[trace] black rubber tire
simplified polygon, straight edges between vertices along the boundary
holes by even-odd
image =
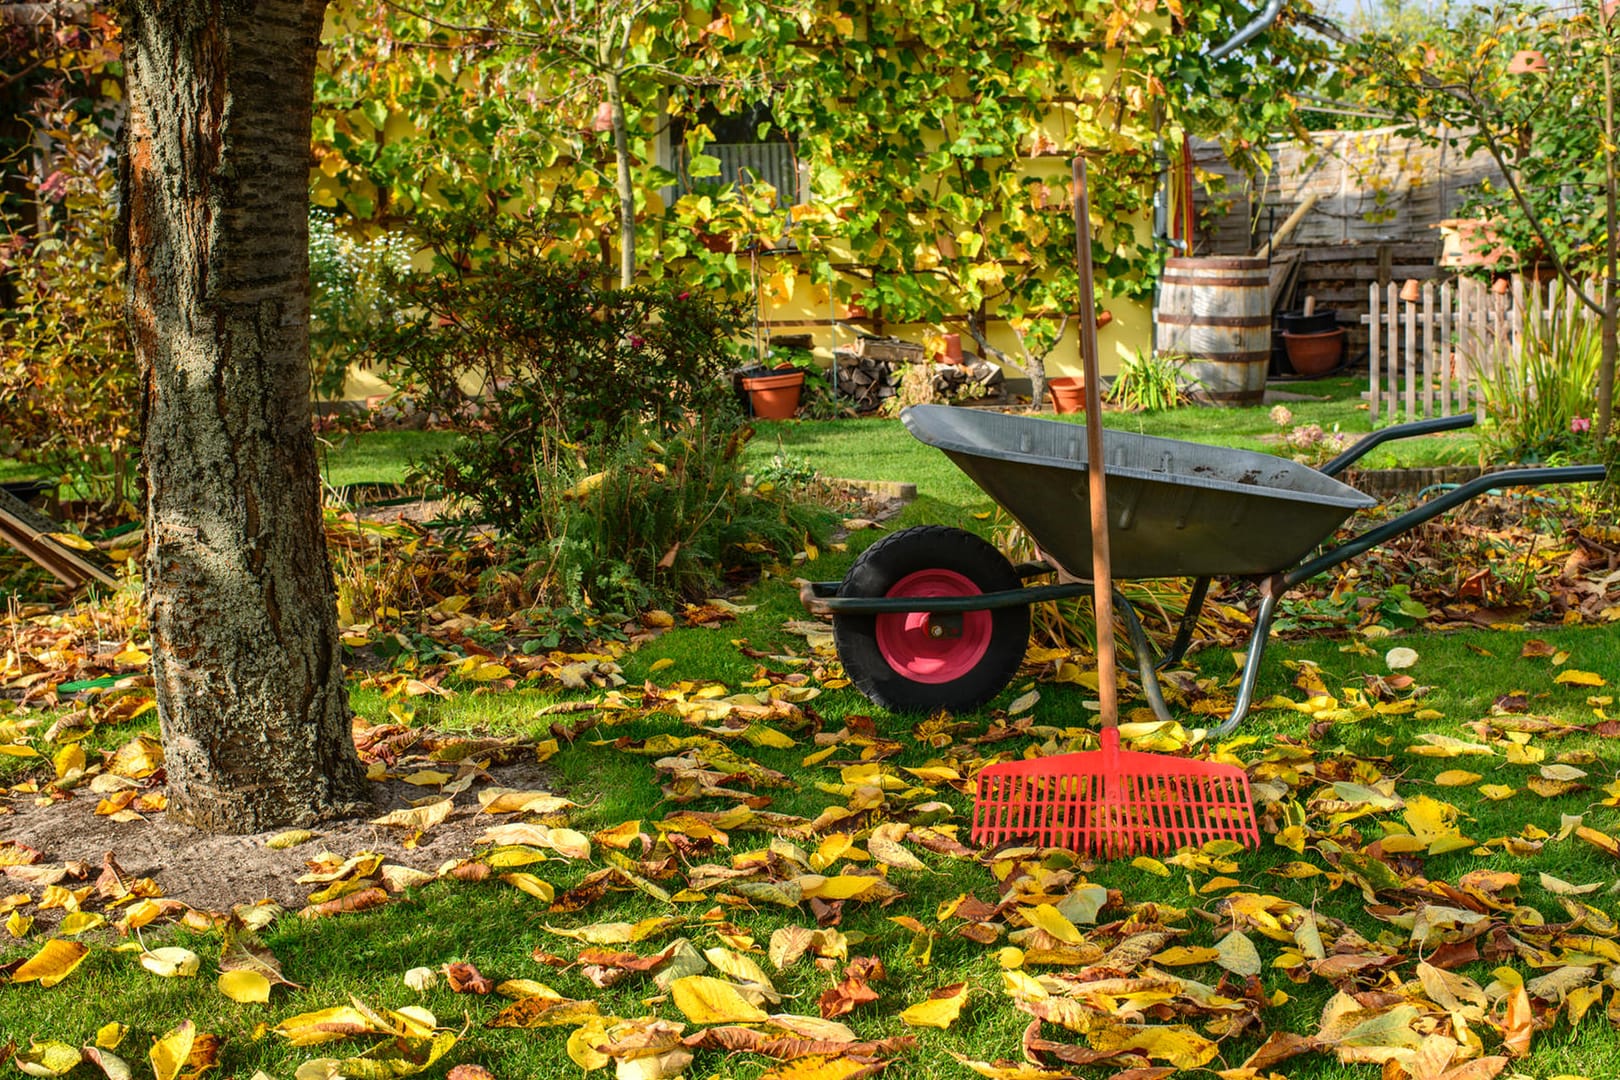
[[[873,702],[897,713],[927,713],[943,708],[955,712],[969,711],[989,701],[1010,682],[1027,650],[1030,622],[1027,605],[991,611],[992,631],[986,652],[972,669],[957,679],[941,683],[920,683],[892,669],[876,642],[876,615],[835,615],[834,622],[835,646],[848,678]],[[963,575],[985,593],[1017,589],[1023,584],[1006,558],[989,543],[972,533],[946,526],[930,525],[905,529],[876,542],[859,556],[839,587],[839,597],[881,597],[908,574],[927,569],[946,569]]]

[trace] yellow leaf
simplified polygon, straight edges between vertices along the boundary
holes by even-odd
[[[287,830],[266,840],[266,847],[273,850],[282,850],[293,847],[306,842],[313,838],[315,834],[308,830]]]
[[[25,1073],[37,1077],[55,1077],[65,1075],[82,1061],[82,1054],[77,1048],[58,1041],[48,1040],[44,1042],[33,1042],[27,1050],[17,1050],[13,1059],[14,1064]]]
[[[1598,687],[1607,686],[1606,679],[1595,673],[1572,669],[1561,672],[1555,677],[1554,682],[1559,684]]]
[[[33,917],[25,915],[19,910],[13,910],[6,919],[5,927],[10,936],[19,940],[27,936],[31,931],[34,921]]]
[[[926,1000],[908,1007],[900,1013],[901,1021],[911,1026],[925,1026],[946,1029],[957,1019],[969,993],[969,983],[961,982],[936,990]]]
[[[1060,1070],[1051,1070],[1020,1062],[995,1063],[970,1059],[953,1051],[948,1051],[955,1059],[968,1068],[991,1080],[1073,1080],[1073,1074]]]
[[[58,927],[58,933],[65,936],[75,936],[98,928],[106,924],[106,918],[99,913],[76,911],[65,916]]]
[[[370,1020],[357,1009],[347,1006],[339,1006],[288,1017],[277,1024],[274,1030],[288,1039],[290,1046],[308,1046],[344,1038],[350,1035],[374,1030]]]
[[[1214,962],[1221,954],[1218,949],[1207,947],[1174,946],[1151,957],[1154,963],[1164,966],[1181,966]]]
[[[195,1038],[195,1027],[191,1021],[186,1020],[162,1038],[154,1040],[148,1055],[157,1080],[175,1080],[185,1065],[191,1053]]]
[[[704,956],[712,966],[730,978],[746,983],[753,983],[774,994],[774,987],[768,976],[754,961],[740,953],[720,947],[711,947],[704,950]]]
[[[1198,1069],[1213,1059],[1218,1051],[1217,1044],[1185,1026],[1111,1026],[1095,1029],[1087,1035],[1093,1049],[1115,1053],[1136,1049],[1150,1057],[1166,1061],[1180,1069]]]
[[[600,1052],[596,1047],[607,1042],[606,1027],[616,1021],[609,1017],[594,1016],[587,1019],[584,1024],[572,1033],[566,1043],[566,1051],[570,1059],[582,1069],[588,1072],[608,1066],[612,1060],[609,1056]]]
[[[898,842],[908,830],[908,826],[893,822],[881,825],[874,829],[867,842],[867,850],[875,860],[891,867],[911,871],[926,871],[927,867]]]
[[[837,900],[854,898],[870,890],[879,884],[879,878],[856,875],[842,875],[822,878],[816,875],[806,875],[798,879],[802,884],[804,897]]]
[[[81,746],[77,743],[71,743],[58,750],[53,759],[57,779],[63,779],[72,774],[79,774],[84,771],[86,764],[86,756]]]
[[[549,883],[532,874],[519,872],[514,872],[500,875],[502,880],[527,893],[547,903],[551,903],[555,898],[554,889]]]
[[[69,533],[56,532],[44,534],[47,538],[58,544],[75,550],[87,552],[95,550],[93,543],[80,536]]]
[[[1221,939],[1216,946],[1217,955],[1216,964],[1237,975],[1246,976],[1259,974],[1261,967],[1260,957],[1251,940],[1240,931],[1234,930]]]
[[[777,1066],[762,1074],[758,1080],[842,1080],[863,1075],[873,1066],[849,1056],[809,1055]]]
[[[1147,856],[1139,856],[1133,860],[1131,865],[1136,869],[1162,877],[1168,877],[1172,875],[1170,869],[1158,860]]]
[[[428,830],[446,819],[453,808],[453,798],[446,797],[422,806],[397,810],[373,820],[372,824],[386,826],[404,827],[421,831]]]
[[[664,670],[675,665],[675,659],[668,657],[663,657],[653,662],[648,669],[649,673]]]
[[[670,987],[670,994],[676,1006],[692,1023],[705,1024],[761,1022],[768,1018],[766,1013],[743,998],[736,987],[726,981],[707,976],[691,975],[674,981]]]
[[[89,947],[77,942],[54,939],[49,941],[32,957],[13,972],[11,978],[12,983],[20,983],[37,980],[42,987],[49,988],[59,983],[73,971],[90,951]]]
[[[1457,786],[1468,786],[1482,779],[1482,775],[1462,770],[1447,770],[1442,772],[1435,777],[1435,783],[1440,786],[1450,787]]]
[[[1478,791],[1487,798],[1497,802],[1508,798],[1515,794],[1516,789],[1501,784],[1488,784],[1479,786]]]
[[[128,1026],[116,1021],[112,1021],[102,1026],[97,1032],[95,1042],[96,1046],[103,1049],[114,1050],[119,1046],[128,1031]]]
[[[1020,907],[1020,912],[1028,922],[1066,944],[1078,944],[1083,940],[1083,936],[1076,926],[1051,904],[1041,904],[1034,907]]]
[[[222,972],[218,980],[218,988],[223,995],[239,1003],[268,1003],[272,986],[267,978],[258,971],[242,969]]]
[[[190,977],[196,974],[200,965],[200,960],[196,953],[180,947],[166,947],[140,953],[139,961],[142,967],[161,977]]]

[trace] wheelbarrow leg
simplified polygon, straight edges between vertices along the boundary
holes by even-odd
[[[1184,612],[1179,624],[1176,638],[1164,656],[1157,661],[1156,667],[1161,668],[1177,663],[1185,656],[1204,606],[1212,578],[1205,576],[1196,579],[1190,592]]]
[[[1156,653],[1133,606],[1119,591],[1114,589],[1114,599],[1117,610],[1122,614],[1135,658],[1143,690],[1157,719],[1166,722],[1173,722],[1173,718],[1165,701],[1157,675]]]
[[[1251,706],[1270,629],[1284,588],[1277,578],[1261,584],[1262,599],[1254,620],[1253,634],[1248,649],[1235,704],[1228,718],[1212,731],[1215,736],[1225,736],[1235,729],[1245,717]]]

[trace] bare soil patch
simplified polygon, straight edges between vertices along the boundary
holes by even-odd
[[[295,879],[308,871],[308,861],[325,850],[346,858],[366,850],[385,856],[387,862],[429,872],[472,853],[475,839],[501,819],[481,814],[476,792],[489,786],[542,790],[550,779],[542,766],[532,762],[490,766],[469,789],[455,796],[451,815],[406,847],[414,830],[372,824],[370,820],[435,795],[435,789],[393,780],[372,783],[373,807],[355,816],[325,822],[311,828],[315,838],[291,848],[271,849],[266,842],[284,830],[244,835],[215,835],[198,831],[157,812],[140,821],[119,822],[95,813],[99,797],[87,791],[74,792],[70,798],[37,806],[33,794],[0,794],[0,841],[13,841],[41,851],[41,865],[85,863],[87,878],[63,880],[64,885],[79,886],[94,880],[109,852],[130,878],[152,877],[168,897],[203,910],[226,912],[235,904],[270,899],[290,909],[303,908],[307,895],[321,885],[299,885]],[[33,911],[42,929],[56,924],[62,910]],[[0,881],[0,893],[39,890],[20,880]]]

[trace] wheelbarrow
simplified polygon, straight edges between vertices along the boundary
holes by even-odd
[[[893,533],[864,550],[841,582],[808,582],[800,598],[813,614],[832,614],[836,649],[849,679],[873,702],[897,712],[966,711],[985,703],[1007,686],[1027,651],[1031,604],[1090,594],[1092,584],[1081,576],[1092,566],[1085,428],[1071,423],[943,406],[921,405],[901,415],[912,436],[942,451],[1028,531],[1040,558],[1015,566],[984,539],[963,530],[930,524]],[[1116,589],[1113,594],[1134,652],[1144,693],[1158,718],[1170,720],[1156,672],[1185,656],[1214,576],[1257,581],[1260,599],[1234,706],[1215,734],[1229,733],[1251,707],[1269,632],[1280,600],[1290,589],[1493,488],[1603,481],[1602,465],[1514,469],[1490,473],[1427,500],[1416,507],[1333,548],[1319,549],[1351,515],[1378,502],[1334,477],[1384,442],[1471,426],[1472,414],[1409,422],[1373,432],[1319,469],[1267,454],[1115,431],[1103,433],[1109,531],[1114,579],[1194,578],[1173,644],[1161,657],[1150,643],[1134,608]],[[1059,582],[1025,587],[1024,580],[1057,571]]]

